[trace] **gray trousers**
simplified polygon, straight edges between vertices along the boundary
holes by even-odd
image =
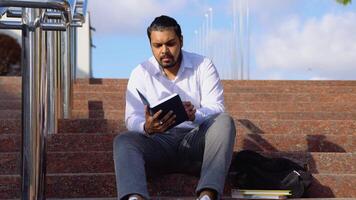
[[[196,191],[197,193],[203,189],[208,188],[217,191],[219,196],[223,194],[226,176],[228,172],[231,161],[236,133],[234,122],[232,118],[226,113],[222,113],[211,117],[204,122],[198,127],[194,129],[180,129],[176,128],[162,134],[155,134],[149,137],[137,132],[126,132],[117,136],[114,141],[114,157],[118,198],[125,199],[130,194],[139,194],[149,200],[149,196],[147,188],[146,175],[150,170],[157,171],[189,173],[196,171],[200,172],[200,179]]]

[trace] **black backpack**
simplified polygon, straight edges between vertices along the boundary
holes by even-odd
[[[288,159],[284,158],[267,158],[253,151],[245,150],[237,153],[233,158],[232,171],[235,171],[236,176],[233,181],[234,185],[241,189],[258,189],[291,190],[292,198],[299,198],[303,196],[310,185],[312,181],[312,175],[307,170],[307,169]]]

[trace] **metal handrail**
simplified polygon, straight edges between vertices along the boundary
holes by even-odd
[[[6,13],[7,17],[14,18],[22,18],[22,9],[20,8],[9,8]]]
[[[23,28],[23,26],[22,22],[18,21],[4,21],[0,20],[0,29],[16,29],[18,30]]]
[[[34,8],[53,9],[63,11],[67,23],[69,23],[73,18],[75,9],[76,1],[77,0],[1,0],[0,3],[0,7],[13,7],[30,8]]]
[[[82,20],[85,21],[85,17],[87,12],[87,7],[88,1],[86,0],[78,0],[76,5],[76,9],[79,9],[79,11],[75,11],[78,13],[82,15],[84,19]]]
[[[0,18],[5,14],[8,8],[4,7],[0,7]]]
[[[18,30],[23,28],[22,23],[20,20],[1,20],[2,17],[5,16],[9,17],[9,14],[11,17],[15,17],[11,15],[14,14],[13,9],[14,8],[6,7],[2,7],[0,6],[0,29],[16,29]],[[2,1],[0,0],[0,5],[1,3]],[[10,10],[12,11],[9,11]]]
[[[35,25],[42,27],[40,29],[47,30],[57,30],[64,31],[66,24],[68,24],[73,27],[81,27],[85,21],[85,17],[87,8],[87,0],[37,0],[33,1],[29,0],[0,0],[0,17],[6,13],[7,17],[14,18],[22,18],[22,10],[17,9],[20,7],[43,8],[48,9],[41,15],[40,23]],[[7,21],[9,20],[4,21],[0,21],[0,28],[5,29],[21,29],[23,24],[21,22]],[[44,22],[44,17],[51,19],[64,19],[60,24]],[[2,6],[10,7],[12,8],[2,8]]]
[[[61,12],[56,11],[52,10],[48,10],[44,13],[44,17],[48,19],[56,19],[60,20],[63,19],[63,13]]]
[[[87,10],[87,0],[77,0],[76,7],[75,6],[75,11],[71,25],[71,26],[75,27],[82,26],[83,23],[85,23],[85,19]]]

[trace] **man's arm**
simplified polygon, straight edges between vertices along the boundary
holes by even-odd
[[[223,87],[220,80],[219,75],[213,63],[209,60],[205,66],[201,66],[199,76],[200,91],[201,99],[200,108],[196,110],[195,116],[195,120],[194,122],[199,124],[203,122],[208,116],[219,113],[224,112],[225,109],[224,104]]]
[[[138,89],[142,92],[145,92],[144,87],[140,84],[144,81],[140,81],[140,79],[144,78],[144,75],[142,71],[138,67],[133,70],[133,71],[130,76],[127,87],[126,96],[125,120],[125,122],[126,126],[129,131],[135,131],[144,133],[144,128],[143,128],[145,121],[144,105],[141,101],[136,89]]]

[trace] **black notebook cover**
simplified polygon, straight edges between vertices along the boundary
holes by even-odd
[[[155,104],[154,105],[149,103],[145,96],[138,90],[137,91],[143,103],[143,104],[148,106],[149,110],[151,116],[160,110],[162,110],[162,112],[159,117],[159,119],[163,118],[171,109],[176,116],[175,123],[170,126],[167,130],[168,130],[178,125],[183,122],[188,120],[188,117],[180,97],[178,94],[174,94],[168,97],[163,99]]]

